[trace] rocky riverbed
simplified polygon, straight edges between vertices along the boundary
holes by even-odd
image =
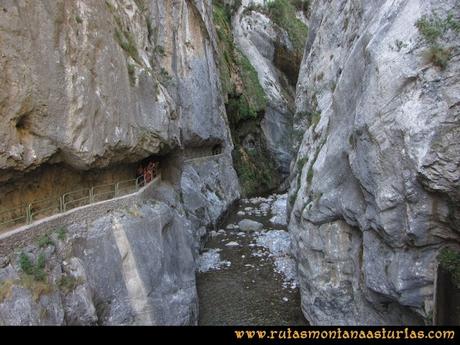
[[[281,325],[302,325],[307,324],[300,310],[300,299],[297,283],[295,265],[290,253],[290,237],[286,229],[286,195],[272,195],[266,198],[262,197],[243,199],[228,217],[220,230],[211,232],[204,250],[199,259],[199,271],[197,279],[200,311],[199,325]]]

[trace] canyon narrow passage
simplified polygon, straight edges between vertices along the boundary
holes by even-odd
[[[241,200],[223,223],[222,228],[217,232],[212,232],[199,261],[199,271],[197,279],[197,285],[200,304],[199,325],[307,325],[300,309],[300,298],[296,280],[295,265],[290,255],[290,241],[285,222],[286,195],[273,195],[266,198],[261,197]]]

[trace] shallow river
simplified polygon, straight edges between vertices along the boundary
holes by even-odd
[[[243,199],[228,217],[220,231],[211,234],[200,260],[200,272],[197,276],[200,313],[199,325],[303,325],[307,324],[300,310],[300,298],[295,275],[295,266],[290,254],[290,243],[285,223],[285,211],[286,195],[275,195],[265,198]],[[239,228],[238,223],[242,220],[252,220],[261,224],[249,224],[250,230],[244,225]]]

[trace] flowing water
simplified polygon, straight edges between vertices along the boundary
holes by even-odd
[[[199,325],[307,325],[300,308],[300,298],[296,278],[294,262],[290,255],[290,242],[285,223],[286,195],[274,195],[264,198],[243,199],[227,218],[219,232],[213,232],[206,244],[205,249],[200,259],[200,272],[197,276],[200,313]],[[238,223],[246,218],[262,224],[262,229],[254,231],[244,231],[238,227]]]

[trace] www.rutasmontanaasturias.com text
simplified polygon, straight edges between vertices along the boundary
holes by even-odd
[[[290,327],[285,330],[234,330],[236,339],[252,339],[256,340],[265,339],[272,339],[274,340],[285,339],[289,340],[294,339],[326,339],[343,340],[356,339],[405,339],[409,340],[428,339],[455,339],[455,330],[416,330],[408,328],[394,330],[384,328],[369,330],[358,330],[343,329],[339,328],[328,330],[292,330]]]

